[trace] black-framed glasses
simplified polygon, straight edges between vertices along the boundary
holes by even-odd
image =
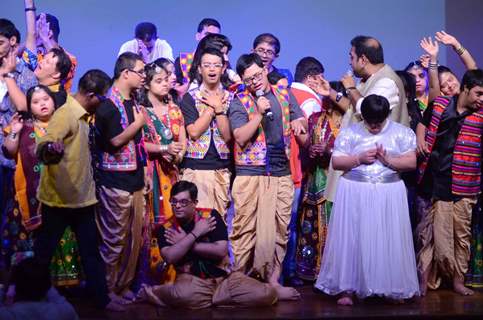
[[[274,51],[269,49],[270,50],[266,50],[262,48],[258,48],[254,50],[258,55],[263,56],[261,55],[269,57],[274,56],[275,56],[275,52]]]
[[[263,70],[260,71],[252,76],[244,79],[243,81],[246,85],[250,86],[251,85],[256,81],[257,82],[261,81],[263,76]]]
[[[135,73],[142,78],[143,77],[145,77],[146,73],[144,69],[140,70],[140,71],[132,69],[127,69],[125,70],[133,72]]]
[[[179,203],[180,207],[185,207],[192,203],[194,201],[187,199],[180,199],[182,200],[171,199],[170,202],[171,206],[174,207],[176,207]]]

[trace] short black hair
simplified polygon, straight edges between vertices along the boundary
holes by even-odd
[[[465,87],[466,89],[470,90],[474,87],[478,86],[482,86],[483,88],[483,70],[481,69],[476,69],[472,70],[467,70],[463,76],[461,83],[461,91],[463,91]]]
[[[254,64],[258,65],[260,68],[264,68],[263,62],[258,54],[254,53],[249,53],[251,54],[244,54],[240,56],[237,62],[236,66],[236,70],[239,76],[243,77],[245,70],[252,66]]]
[[[404,71],[408,71],[413,68],[419,68],[424,70],[425,69],[421,63],[420,61],[416,60],[411,62],[405,67]]]
[[[48,87],[44,85],[38,84],[28,89],[26,94],[27,106],[28,111],[31,115],[31,103],[33,94],[39,90],[43,90],[44,91],[51,97],[55,105],[56,99],[53,93]]]
[[[157,38],[157,29],[155,25],[153,23],[149,22],[142,22],[138,24],[137,24],[135,28],[135,38],[145,41],[149,41],[153,39]]]
[[[53,39],[57,42],[58,42],[58,40],[60,32],[60,28],[59,21],[57,17],[51,14],[47,13],[45,13],[46,21],[48,23],[49,27],[52,32]],[[37,15],[36,19],[40,19],[40,15],[41,14]]]
[[[21,39],[20,33],[13,23],[10,20],[1,18],[3,19],[0,19],[0,35],[6,37],[4,38],[11,39],[12,37],[16,37],[16,43],[20,43]]]
[[[188,191],[191,199],[192,201],[196,201],[198,196],[198,190],[197,186],[193,183],[189,181],[184,180],[180,180],[173,185],[171,189],[170,198],[172,198],[178,194],[182,192]]]
[[[227,53],[232,49],[232,45],[228,37],[222,34],[208,34],[199,42],[193,57],[193,60],[191,68],[189,72],[189,77],[192,81],[196,79],[199,83],[201,80],[197,70],[201,60],[202,54],[209,48],[215,49],[221,51],[223,47],[227,47]]]
[[[407,71],[403,70],[397,70],[396,73],[399,77],[404,87],[405,92],[407,97],[407,109],[411,120],[410,123],[410,127],[415,130],[417,124],[421,118],[421,115],[418,101],[416,97],[416,81],[414,76]]]
[[[383,50],[382,46],[377,39],[367,36],[356,36],[351,40],[351,44],[354,48],[357,57],[361,57],[363,54],[368,59],[370,63],[375,64],[379,64],[384,63],[384,59]]]
[[[49,52],[53,53],[54,57],[57,57],[56,69],[60,74],[60,79],[62,83],[65,79],[66,79],[70,72],[72,68],[72,63],[69,56],[63,49],[59,48],[52,48]]]
[[[267,77],[270,84],[275,85],[282,79],[287,79],[287,81],[288,81],[287,77],[279,72],[275,71],[273,71],[269,73]]]
[[[303,82],[308,76],[312,76],[322,74],[325,70],[321,62],[315,58],[310,56],[303,58],[297,63],[294,78],[295,82]]]
[[[253,43],[253,49],[254,49],[261,43],[265,42],[273,46],[275,50],[275,54],[278,56],[279,53],[281,48],[280,42],[278,38],[272,34],[270,33],[265,33],[258,35],[255,39]]]
[[[388,116],[390,112],[390,108],[389,101],[385,97],[378,95],[373,94],[364,98],[361,105],[361,113],[364,120],[368,123],[382,123]]]
[[[198,33],[202,32],[205,27],[214,26],[221,30],[221,26],[219,22],[215,19],[211,18],[205,18],[201,20],[198,26],[197,31]]]
[[[443,73],[448,72],[453,74],[454,76],[454,74],[450,68],[446,66],[440,65],[437,70],[438,70],[438,75],[441,75]]]
[[[15,286],[15,292],[16,290],[15,299],[17,301],[41,301],[46,297],[47,293],[51,286],[50,274],[48,265],[39,263],[38,259],[31,257],[23,260],[17,265],[13,267],[11,281]]]
[[[78,89],[81,93],[85,94],[92,93],[102,95],[108,90],[111,85],[111,80],[109,76],[103,71],[98,69],[93,69],[87,71],[80,79],[78,85]]]
[[[135,53],[130,52],[127,52],[123,53],[117,58],[114,69],[114,74],[113,79],[116,80],[118,79],[123,71],[127,69],[131,69],[135,67],[136,61],[143,61],[142,57],[139,55]]]

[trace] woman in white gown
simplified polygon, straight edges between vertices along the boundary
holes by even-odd
[[[398,172],[416,169],[416,138],[411,129],[387,119],[390,112],[388,100],[382,96],[370,95],[363,100],[361,110],[364,121],[353,125],[340,133],[336,140],[332,159],[334,168],[346,172],[340,179],[329,225],[327,242],[323,255],[322,264],[315,287],[331,296],[341,294],[337,304],[352,305],[354,294],[361,298],[372,296],[380,296],[396,300],[407,299],[419,294],[415,257],[409,216],[406,190]]]

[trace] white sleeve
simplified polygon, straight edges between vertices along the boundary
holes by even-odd
[[[392,79],[388,78],[382,78],[374,83],[374,84],[369,90],[366,94],[366,96],[373,94],[379,95],[387,98],[389,102],[391,110],[399,104],[399,95],[398,88],[396,84]],[[364,96],[357,101],[356,106],[356,113],[361,113],[361,106]]]
[[[313,113],[316,113],[321,111],[321,107],[319,103],[318,103],[316,99],[306,99],[300,106],[300,107],[304,113],[306,118],[308,119]]]
[[[137,42],[135,39],[126,42],[123,44],[121,46],[119,50],[118,56],[122,54],[122,53],[129,52],[137,53]]]
[[[163,52],[162,56],[165,58],[169,59],[170,61],[174,62],[173,53],[172,47],[170,45],[167,41],[163,40],[162,39],[163,43]]]

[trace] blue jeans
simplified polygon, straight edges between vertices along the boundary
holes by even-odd
[[[290,223],[288,227],[288,233],[289,231],[287,246],[286,254],[283,263],[283,270],[282,275],[284,279],[288,279],[295,276],[296,268],[296,264],[295,257],[296,259],[297,239],[297,235],[299,215],[299,209],[301,194],[301,188],[299,187],[294,189],[294,198],[292,206],[291,218]]]

